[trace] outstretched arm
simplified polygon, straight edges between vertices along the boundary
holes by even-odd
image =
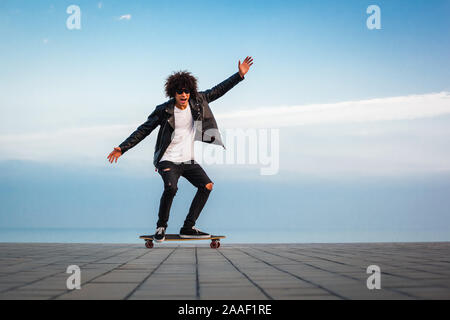
[[[148,118],[146,122],[141,125],[123,142],[110,153],[107,158],[112,163],[113,161],[117,162],[117,159],[127,151],[133,147],[141,141],[151,133],[159,124],[159,117],[157,112],[155,108],[155,110]]]
[[[244,75],[248,72],[250,67],[253,63],[252,57],[247,56],[243,62],[238,61],[238,71],[230,77],[224,81],[212,88],[203,92],[205,96],[208,103],[213,101],[219,98],[232,88],[238,83],[244,79]]]

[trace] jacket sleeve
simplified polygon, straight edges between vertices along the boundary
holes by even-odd
[[[132,148],[136,145],[151,133],[160,123],[160,117],[156,108],[149,116],[146,122],[141,125],[123,142],[119,146],[123,154],[128,150]]]
[[[244,80],[239,74],[239,72],[237,72],[230,77],[219,84],[210,89],[203,92],[205,96],[208,103],[213,101],[221,97],[238,83],[243,80]]]

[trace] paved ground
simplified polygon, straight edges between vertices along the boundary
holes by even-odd
[[[389,243],[367,244],[306,244],[228,245],[223,240],[220,249],[211,249],[207,244],[197,245],[166,243],[147,250],[143,245],[127,244],[34,244],[0,243],[0,299],[450,299],[450,243]],[[378,265],[381,270],[381,289],[368,290],[366,284],[368,276],[365,269],[370,265]],[[65,272],[69,265],[78,265],[81,270],[81,290],[67,290],[66,280],[71,275]]]

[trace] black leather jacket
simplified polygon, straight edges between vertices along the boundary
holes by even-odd
[[[225,147],[219,132],[216,121],[210,108],[209,103],[221,97],[238,83],[244,79],[237,72],[227,79],[210,89],[190,96],[189,102],[196,129],[195,132],[195,140],[219,145]],[[154,111],[150,114],[146,122],[141,125],[123,142],[119,146],[123,154],[141,141],[151,133],[158,125],[160,126],[155,147],[153,163],[156,167],[170,143],[173,137],[175,125],[174,113],[175,99],[173,98],[168,101],[156,107]]]

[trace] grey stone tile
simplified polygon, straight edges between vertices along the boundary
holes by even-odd
[[[136,287],[136,283],[90,283],[81,286],[81,289],[75,289],[57,298],[60,299],[73,299],[75,300],[80,299],[85,300],[83,299],[101,300],[105,299],[112,300],[118,300],[123,299]]]
[[[398,289],[404,292],[405,292],[420,298],[423,299],[442,299],[446,300],[450,299],[450,289],[446,288],[428,287],[407,287],[409,288],[404,288]]]
[[[143,281],[148,275],[148,273],[146,272],[132,272],[124,271],[116,270],[118,271],[113,271],[97,278],[90,283],[94,283],[110,282],[114,283],[116,282],[131,283],[139,283]]]
[[[137,245],[119,244],[24,244],[0,243],[0,299],[48,299],[56,296],[60,299],[168,299],[263,299],[270,297],[276,299],[439,299],[449,299],[450,277],[450,242],[440,243],[362,243],[328,244],[223,244],[219,250],[211,250],[208,245],[186,244],[177,245],[161,244],[150,250]],[[64,286],[69,275],[64,272],[69,264],[80,265],[82,289],[69,291]],[[381,267],[381,290],[369,290],[366,286],[366,269],[371,263]]]

